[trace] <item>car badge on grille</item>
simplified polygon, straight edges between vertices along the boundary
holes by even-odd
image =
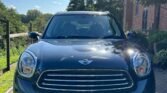
[[[81,60],[78,61],[78,62],[84,65],[87,65],[93,62],[93,60],[85,59]]]

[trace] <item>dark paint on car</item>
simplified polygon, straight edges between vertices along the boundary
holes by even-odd
[[[129,41],[124,34],[121,27],[116,20],[112,15],[106,12],[86,12],[88,11],[80,12],[69,12],[57,13],[51,20],[48,24],[43,35],[41,39],[37,42],[29,46],[20,57],[14,79],[14,93],[155,93],[155,86],[154,73],[152,67],[152,62],[146,50],[142,47]],[[38,39],[38,34],[33,32],[28,35],[34,39]]]

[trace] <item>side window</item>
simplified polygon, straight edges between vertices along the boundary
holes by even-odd
[[[112,21],[113,28],[115,32],[115,36],[121,36],[120,30],[117,23],[116,23],[114,19],[110,20]]]

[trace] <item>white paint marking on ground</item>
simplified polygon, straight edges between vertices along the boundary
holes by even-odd
[[[6,93],[13,93],[13,87],[12,87],[9,89],[8,90]]]

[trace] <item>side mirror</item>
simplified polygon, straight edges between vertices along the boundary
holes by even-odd
[[[40,34],[36,32],[29,32],[28,34],[29,38],[31,38],[33,40],[38,41],[40,36]]]
[[[137,33],[133,31],[129,32],[127,32],[126,35],[129,40],[132,40],[136,38],[137,37]]]

